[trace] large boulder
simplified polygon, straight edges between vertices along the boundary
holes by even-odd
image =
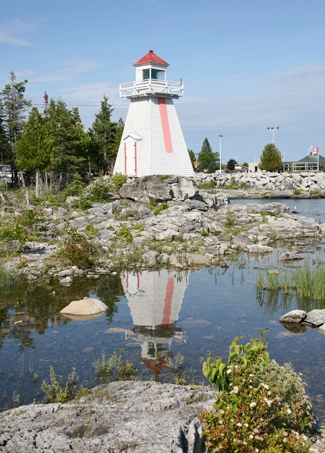
[[[73,301],[67,306],[60,311],[60,314],[69,315],[85,316],[89,315],[93,315],[104,312],[108,308],[104,303],[97,299],[91,298],[86,298],[77,301]]]

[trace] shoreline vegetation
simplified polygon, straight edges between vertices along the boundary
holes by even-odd
[[[306,198],[325,197],[325,175],[313,173],[309,175],[275,174],[245,175],[199,175],[194,178],[180,178],[167,175],[125,180],[124,176],[100,177],[86,185],[78,174],[61,193],[45,193],[37,198],[31,191],[6,189],[2,186],[0,200],[0,236],[1,254],[0,287],[12,286],[17,278],[25,277],[31,283],[40,279],[56,278],[63,286],[69,286],[76,277],[89,276],[95,278],[127,269],[152,270],[161,268],[190,269],[213,265],[227,267],[227,261],[236,259],[239,253],[258,254],[270,253],[278,247],[284,246],[289,250],[298,246],[324,244],[325,224],[319,224],[313,219],[297,215],[281,203],[253,204],[251,198]],[[211,448],[223,448],[219,451],[236,451],[234,443],[240,438],[241,451],[255,451],[274,452],[281,443],[283,452],[308,452],[311,445],[309,429],[311,425],[310,405],[302,391],[303,386],[292,369],[283,371],[273,360],[273,367],[278,367],[283,375],[295,380],[295,384],[288,382],[289,393],[278,399],[279,382],[266,382],[265,365],[270,364],[262,332],[262,339],[253,339],[242,347],[236,338],[230,348],[229,363],[205,361],[203,374],[224,393],[223,399],[217,397],[214,408],[202,415],[205,432],[203,436]],[[313,283],[311,268],[316,263],[308,263],[282,276],[268,271],[266,276],[259,275],[257,288],[308,295],[314,285],[313,297],[322,301],[324,294],[322,288]],[[104,356],[94,364],[96,373],[103,381],[133,379],[136,374],[135,364],[117,353],[108,359]],[[76,397],[78,379],[74,371],[64,383],[51,368],[50,382],[43,382],[42,388],[49,402],[63,403]],[[261,424],[256,425],[254,417],[254,401],[246,386],[248,374],[252,386],[257,389],[270,423],[267,435]],[[234,426],[230,413],[228,418],[231,428],[220,424],[220,414],[224,415],[229,405],[243,416]],[[176,384],[184,384],[181,362],[170,365]],[[250,200],[243,206],[228,204],[231,198],[246,198]],[[323,278],[324,267],[319,263],[315,279]],[[86,397],[89,390],[80,388],[78,398]],[[271,414],[272,409],[279,411],[279,415]],[[298,180],[301,187],[294,187]],[[211,368],[207,373],[207,362]],[[293,412],[296,418],[289,418]]]

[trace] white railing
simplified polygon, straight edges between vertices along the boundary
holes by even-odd
[[[182,96],[184,91],[184,86],[182,81],[176,82],[171,81],[159,80],[148,79],[140,82],[128,82],[120,84],[119,89],[120,97],[128,98],[129,97],[146,95],[155,94],[166,94],[178,96]]]

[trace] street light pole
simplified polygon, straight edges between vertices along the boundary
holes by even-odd
[[[274,145],[274,134],[275,130],[277,130],[280,128],[278,127],[267,127],[268,130],[271,130],[272,134],[272,142]]]
[[[222,163],[222,159],[221,155],[222,156],[221,152],[222,154],[222,141],[223,135],[220,134],[219,137],[220,141],[220,174],[221,172],[221,168],[222,170],[221,165],[222,167],[221,161]]]

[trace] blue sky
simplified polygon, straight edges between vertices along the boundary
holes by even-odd
[[[219,134],[222,134],[222,157],[224,162],[234,157],[239,162],[252,162],[272,140],[272,134],[266,127],[279,127],[274,136],[276,145],[287,160],[298,160],[306,155],[312,141],[312,147],[319,146],[321,155],[325,155],[325,0],[59,0],[1,0],[0,31],[0,90],[9,82],[9,72],[14,70],[18,81],[28,79],[26,95],[35,105],[42,104],[45,90],[50,98],[61,99],[69,106],[78,106],[86,131],[91,125],[105,93],[114,107],[113,120],[126,117],[129,101],[119,98],[119,83],[133,81],[135,77],[134,63],[151,49],[170,64],[167,73],[168,80],[176,81],[182,78],[185,86],[184,96],[174,102],[188,147],[198,154],[206,137],[215,151],[219,151]]]

